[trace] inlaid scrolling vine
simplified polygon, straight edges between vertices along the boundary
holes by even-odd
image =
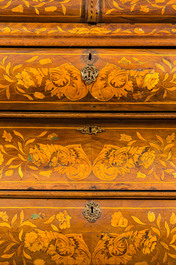
[[[25,264],[44,265],[51,264],[64,265],[68,264],[77,265],[87,265],[91,264],[96,265],[120,264],[125,265],[129,264],[140,265],[161,265],[165,263],[171,265],[175,265],[176,256],[175,252],[176,248],[175,244],[176,240],[176,215],[174,209],[167,210],[167,216],[163,210],[154,210],[150,209],[142,210],[142,219],[141,213],[138,209],[118,210],[111,215],[111,223],[106,223],[107,226],[111,225],[111,230],[115,233],[102,233],[101,237],[91,254],[82,234],[72,233],[68,234],[68,228],[74,230],[74,225],[77,220],[74,220],[71,213],[65,210],[61,211],[53,210],[53,215],[49,215],[44,209],[39,212],[35,212],[30,208],[20,210],[16,209],[16,212],[13,216],[12,210],[4,211],[0,211],[0,261],[2,265],[10,265]]]
[[[149,139],[145,138],[140,131],[136,131],[136,136],[128,135],[124,133],[119,133],[119,140],[116,135],[116,139],[117,145],[106,144],[96,158],[92,162],[82,148],[81,144],[73,144],[64,146],[59,144],[60,140],[58,134],[54,132],[43,131],[38,135],[30,137],[28,136],[25,137],[21,131],[7,129],[3,131],[0,142],[0,177],[8,180],[12,178],[16,177],[22,180],[30,176],[37,180],[43,177],[50,178],[54,174],[60,176],[66,176],[69,180],[80,181],[87,178],[92,174],[101,181],[112,181],[118,178],[125,176],[130,173],[136,179],[141,179],[152,178],[161,181],[166,181],[168,176],[171,178],[176,178],[176,157],[175,132],[161,136],[158,134]]]
[[[141,0],[110,0],[106,1],[104,0],[104,5],[107,9],[105,16],[107,15],[111,15],[119,13],[122,14],[122,12],[133,14],[136,10],[139,14],[147,14],[147,13],[151,14],[151,12],[158,11],[159,11],[161,15],[173,13],[173,15],[176,9],[176,4],[175,0],[149,0],[145,1]]]
[[[135,214],[127,217],[125,211],[119,211],[114,213],[111,218],[111,226],[117,229],[117,233],[106,233],[102,234],[102,239],[98,243],[93,253],[92,257],[93,265],[124,264],[147,265],[151,264],[156,265],[166,264],[171,265],[175,265],[176,253],[176,244],[175,246],[176,238],[176,230],[175,226],[176,222],[176,216],[174,212],[171,212],[170,216],[166,218],[160,213],[151,210],[147,212],[143,212],[140,216]],[[139,255],[141,261],[135,262],[134,260]],[[143,217],[141,220],[141,216]]]
[[[65,5],[69,5],[70,7],[71,1],[69,0],[58,1],[54,0],[25,0],[21,1],[17,0],[8,0],[10,1],[5,0],[1,0],[0,3],[0,12],[2,9],[4,13],[4,10],[6,10],[10,11],[15,14],[22,14],[31,7],[35,14],[40,15],[40,11],[43,15],[43,13],[47,14],[48,13],[52,13],[56,12],[58,15],[58,12],[63,14],[61,15],[65,15],[67,11],[67,6]],[[57,10],[61,8],[61,9],[63,11]]]
[[[86,97],[89,92],[95,100],[102,101],[109,101],[116,98],[117,100],[135,102],[160,101],[176,99],[176,60],[172,63],[168,60],[163,58],[160,63],[154,63],[154,67],[141,69],[141,67],[145,62],[142,61],[135,57],[128,59],[126,57],[122,57],[118,62],[119,66],[107,63],[103,69],[99,70],[99,74],[95,82],[89,85],[85,83],[82,79],[80,70],[79,70],[70,63],[66,63],[54,68],[46,67],[40,67],[45,65],[52,64],[51,58],[40,59],[39,56],[35,56],[25,61],[29,66],[24,66],[20,64],[13,66],[11,62],[7,62],[8,57],[6,55],[0,65],[0,70],[1,74],[0,81],[0,95],[5,92],[7,100],[11,99],[12,89],[14,94],[19,95],[31,101],[36,100],[41,100],[45,101],[46,97],[51,99],[53,97],[59,100],[65,97],[71,101],[78,101]],[[35,62],[36,60],[39,66],[31,67],[30,64]]]
[[[62,264],[89,265],[91,258],[88,248],[83,239],[82,235],[74,233],[66,234],[62,231],[70,229],[70,221],[71,217],[66,210],[57,213],[48,217],[43,213],[34,213],[26,218],[23,210],[14,215],[13,218],[9,218],[8,212],[0,212],[0,220],[1,218],[0,227],[0,257],[2,265],[32,264],[36,265],[53,264],[61,265]],[[44,258],[47,257],[47,262]]]

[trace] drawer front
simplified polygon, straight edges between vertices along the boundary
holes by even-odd
[[[48,115],[48,119],[18,119],[6,118],[4,121],[1,117],[0,128],[0,179],[1,189],[25,189],[62,190],[66,189],[71,190],[77,189],[92,190],[173,190],[176,186],[176,154],[175,135],[176,131],[175,120],[132,120],[134,121],[127,120],[111,119],[104,117],[100,119],[94,118],[72,118],[68,119],[60,118],[53,119]]]
[[[166,111],[176,110],[176,53],[174,50],[147,50],[109,49],[105,50],[97,49],[93,50],[73,49],[1,49],[0,54],[0,59],[1,63],[0,70],[0,99],[1,109],[10,110],[83,110],[116,110],[141,111],[145,110],[150,111],[155,110],[160,111],[165,110]]]
[[[29,22],[81,22],[85,22],[85,1],[81,0],[67,0],[63,1],[51,0],[53,1],[45,0],[40,1],[38,0],[24,0],[26,1],[17,0],[13,1],[3,0],[0,3],[0,17],[1,21],[20,22],[18,21]]]
[[[107,22],[134,22],[138,21],[141,22],[170,22],[175,20],[175,8],[176,10],[175,4],[176,4],[175,0],[171,1],[169,0],[165,0],[157,1],[153,0],[149,1],[145,0],[135,0],[137,1],[129,0],[124,0],[126,1],[120,0],[115,1],[111,0],[102,0],[102,21]]]
[[[101,211],[101,216],[93,223],[89,222],[85,217],[83,213],[85,206],[89,207],[90,201],[82,199],[76,200],[64,200],[60,199],[56,200],[52,199],[48,200],[42,199],[4,199],[0,201],[0,234],[1,238],[0,259],[1,264],[34,264],[39,265],[43,264],[47,265],[52,264],[63,265],[74,264],[83,265],[133,264],[137,265],[162,264],[175,264],[176,254],[175,255],[176,221],[176,213],[175,200],[171,201],[167,200],[160,201],[156,200],[135,200],[131,201],[125,200],[95,200],[90,204],[95,205],[93,211],[97,206]]]

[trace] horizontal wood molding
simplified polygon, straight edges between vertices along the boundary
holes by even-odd
[[[108,23],[110,24],[102,23],[94,25],[75,23],[44,23],[46,24],[38,23],[0,23],[0,40],[1,46],[57,46],[68,47],[87,46],[91,47],[96,46],[103,47],[108,46],[112,46],[116,47],[121,46],[157,46],[155,47],[164,46],[176,46],[176,26],[172,24],[161,24],[157,23],[147,24]]]
[[[24,112],[0,111],[0,119],[16,119],[16,118],[39,119],[43,118],[44,119],[67,119],[71,118],[78,119],[108,119],[127,120],[131,119],[135,120],[139,120],[143,119],[144,120],[148,119],[151,120],[151,119],[158,120],[176,119],[176,113],[174,112],[150,112],[152,113],[146,112],[139,112],[141,113],[135,112],[95,112],[97,113],[91,112],[29,112]]]
[[[16,191],[10,190],[12,191],[4,191],[0,190],[0,197],[1,199],[10,198],[19,198],[23,199],[27,198],[32,199],[65,199],[63,198],[72,199],[125,199],[145,199],[143,200],[162,199],[167,199],[175,200],[176,198],[176,191],[158,191],[160,192],[154,191],[122,191],[24,191],[20,190]]]

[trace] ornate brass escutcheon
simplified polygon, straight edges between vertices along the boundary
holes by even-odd
[[[92,223],[96,222],[96,220],[100,217],[101,213],[101,211],[99,205],[93,201],[89,201],[91,202],[87,203],[83,212],[84,217],[90,222]]]
[[[99,73],[98,72],[97,68],[96,67],[95,68],[93,64],[87,64],[87,66],[82,69],[81,72],[83,81],[84,81],[88,84],[90,84],[95,81]]]
[[[92,135],[93,134],[97,135],[99,133],[105,132],[105,129],[103,129],[97,126],[85,126],[85,127],[77,129],[77,131],[79,131],[83,134],[87,134]]]

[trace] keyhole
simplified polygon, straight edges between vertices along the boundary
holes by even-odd
[[[88,58],[90,60],[92,60],[92,54],[90,52]]]
[[[89,128],[89,132],[91,135],[92,131],[92,128],[90,126]]]
[[[94,212],[94,209],[92,205],[91,207],[91,214],[95,213]]]

